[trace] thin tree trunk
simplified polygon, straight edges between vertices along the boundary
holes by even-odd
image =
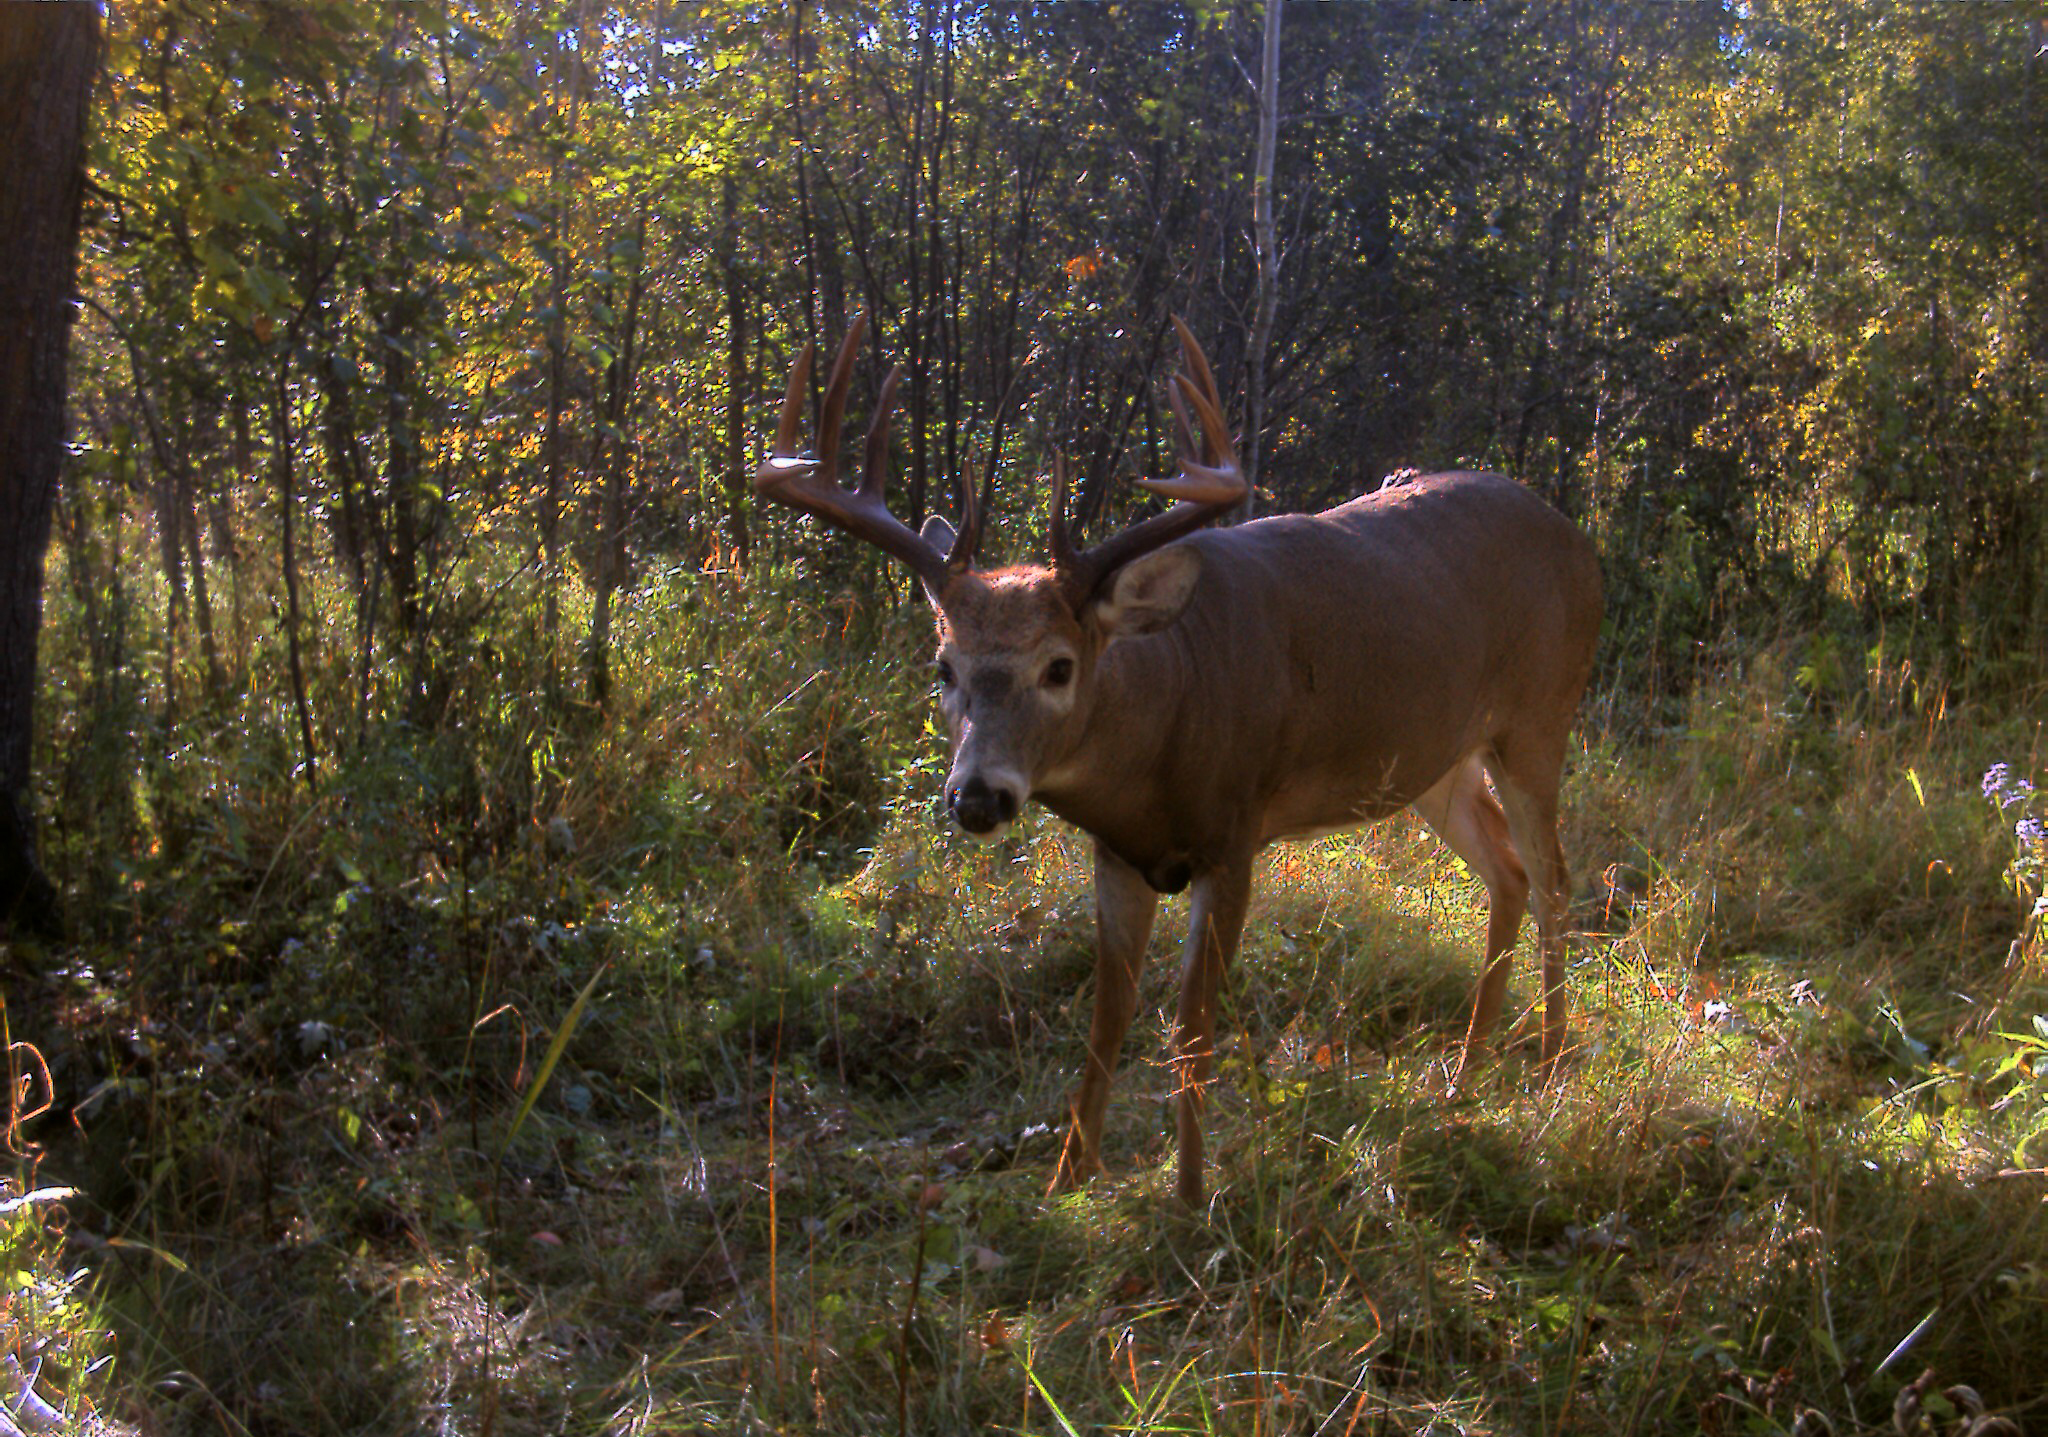
[[[191,586],[203,658],[206,666],[209,695],[216,697],[226,691],[226,681],[217,641],[196,502],[196,488],[189,464],[183,463],[182,458],[173,477],[178,515],[185,539]]]
[[[100,49],[99,7],[90,4],[0,6],[0,932],[13,926],[52,937],[59,931],[56,896],[37,859],[30,778],[44,562],[66,431],[66,363],[75,284],[85,134]]]
[[[175,649],[175,605],[182,589],[180,557],[190,564],[190,588],[207,676],[207,693],[214,697],[225,691],[226,683],[217,643],[204,560],[204,550],[197,505],[197,488],[185,440],[187,428],[181,421],[174,429],[166,425],[151,396],[139,348],[125,333],[120,335],[129,356],[132,388],[142,413],[161,480],[157,496],[160,522],[168,549],[164,562],[171,583],[173,602],[173,640],[166,649]],[[94,308],[113,326],[113,318],[95,304]],[[170,668],[166,666],[166,694],[171,692]]]
[[[176,723],[177,711],[177,660],[186,607],[186,587],[172,470],[169,465],[157,463],[150,493],[156,521],[159,558],[167,585],[165,637],[162,659],[163,717],[167,727]]]
[[[285,617],[289,675],[302,738],[305,778],[309,792],[317,794],[316,754],[310,708],[304,677],[300,640],[301,614],[295,536],[292,446],[287,378],[288,360],[280,359],[274,401],[274,423],[275,447],[273,463],[281,511],[281,561],[287,600]]]
[[[931,0],[922,0],[911,9],[917,32],[915,52],[915,79],[911,99],[910,143],[906,148],[902,188],[907,210],[905,218],[907,299],[906,330],[910,385],[909,397],[910,461],[906,497],[909,515],[918,516],[926,512],[928,487],[927,433],[930,375],[926,306],[928,302],[921,213],[928,160],[926,121],[932,54]]]
[[[355,423],[353,400],[332,362],[326,362],[321,384],[324,412],[323,432],[332,482],[343,498],[335,528],[339,549],[350,576],[360,674],[358,690],[362,697],[358,728],[359,736],[366,732],[367,696],[370,689],[378,597],[383,566],[371,562],[372,550],[383,550],[380,508],[372,501]],[[326,342],[338,348],[342,340],[331,334]]]
[[[807,284],[803,300],[806,341],[818,343],[818,319],[817,308],[820,274],[817,228],[810,195],[808,154],[809,140],[804,108],[804,76],[807,54],[803,26],[806,0],[794,0],[790,46],[790,90],[788,106],[796,152],[796,185]],[[813,374],[814,389],[819,377]]]
[[[1268,406],[1268,353],[1277,310],[1279,265],[1273,191],[1279,117],[1278,104],[1282,0],[1266,0],[1259,96],[1259,121],[1252,202],[1256,269],[1256,291],[1253,328],[1247,345],[1247,414],[1244,467],[1248,490],[1241,512],[1247,519],[1256,512],[1256,486],[1264,453],[1263,436]]]
[[[249,408],[238,385],[230,390],[230,470],[227,482],[208,491],[206,519],[216,554],[227,562],[234,653],[246,656],[249,650],[240,549],[235,535],[234,510],[236,488],[252,474],[253,448],[250,435]]]
[[[636,376],[639,314],[645,288],[645,247],[651,193],[643,193],[636,224],[635,268],[630,282],[619,351],[607,367],[607,386],[597,448],[603,488],[596,549],[593,613],[586,655],[586,677],[589,700],[601,709],[609,702],[609,640],[614,595],[623,575],[625,492],[631,447],[625,437],[626,420]]]
[[[737,567],[744,572],[748,564],[749,546],[744,500],[745,478],[744,474],[747,376],[744,299],[738,256],[738,193],[736,180],[728,173],[724,178],[722,260],[728,334],[726,481],[729,534]]]
[[[558,217],[550,248],[550,320],[547,328],[548,394],[543,443],[544,480],[540,499],[538,555],[543,593],[542,635],[550,677],[554,670],[553,654],[559,621],[559,522],[562,505],[562,419],[565,406],[567,355],[565,328],[566,284]]]
[[[927,302],[930,309],[928,351],[935,353],[937,363],[928,365],[939,388],[943,421],[940,447],[944,485],[956,488],[956,503],[968,482],[957,451],[959,402],[957,329],[947,323],[951,311],[944,234],[944,184],[953,142],[954,94],[954,0],[939,0],[943,7],[943,52],[940,66],[937,133],[928,167],[926,264],[928,269]]]
[[[614,595],[625,569],[624,528],[626,482],[630,449],[626,436],[626,421],[636,376],[640,308],[644,294],[647,265],[645,250],[653,189],[643,187],[636,215],[633,263],[619,351],[608,365],[604,410],[596,445],[603,486],[597,536],[593,612],[586,654],[586,682],[589,701],[602,711],[610,697],[609,643]],[[665,91],[665,52],[662,45],[664,6],[657,0],[648,50],[656,93]]]
[[[576,177],[572,163],[558,159],[551,168],[549,253],[550,317],[546,335],[549,360],[547,413],[543,447],[544,478],[539,529],[543,608],[542,626],[548,681],[552,691],[556,675],[556,652],[560,621],[561,544],[560,523],[563,506],[564,474],[562,428],[567,402],[568,354],[567,331],[567,212]],[[567,73],[568,96],[567,147],[573,149],[580,118],[580,104],[588,34],[587,4],[579,4],[574,22],[575,53],[565,64],[557,40],[552,69],[556,75]]]

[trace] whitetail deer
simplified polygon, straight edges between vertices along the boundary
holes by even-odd
[[[993,836],[1032,798],[1094,837],[1098,982],[1087,1053],[1054,1186],[1074,1185],[1100,1171],[1100,1136],[1110,1084],[1136,1003],[1139,970],[1160,895],[1193,887],[1174,1046],[1181,1197],[1198,1205],[1204,1186],[1200,1118],[1212,1052],[1216,985],[1239,945],[1257,853],[1277,839],[1319,837],[1414,808],[1487,885],[1490,912],[1484,964],[1454,1084],[1483,1049],[1499,1015],[1522,915],[1533,899],[1544,990],[1541,1056],[1547,1077],[1564,1047],[1567,872],[1557,833],[1557,799],[1568,731],[1591,670],[1602,613],[1594,547],[1566,518],[1512,480],[1480,472],[1413,476],[1317,515],[1285,515],[1195,534],[1244,498],[1246,487],[1207,360],[1177,318],[1184,368],[1167,386],[1177,422],[1180,475],[1139,482],[1178,503],[1089,549],[1076,549],[1065,528],[1065,466],[1055,462],[1049,564],[975,570],[980,525],[971,485],[960,531],[936,516],[915,532],[889,513],[884,497],[889,411],[901,366],[881,385],[857,489],[838,483],[835,453],[846,394],[866,316],[847,334],[827,385],[815,458],[798,447],[812,350],[793,365],[773,450],[755,477],[761,495],[817,516],[899,559],[916,573],[938,614],[937,677],[953,755],[944,798],[961,829]]]

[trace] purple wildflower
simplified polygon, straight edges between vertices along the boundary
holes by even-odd
[[[2048,839],[2048,830],[2044,830],[2044,820],[2034,817],[2028,817],[2017,821],[2014,832],[2017,841],[2022,848],[2030,849],[2042,846]]]
[[[2010,766],[2006,763],[2000,762],[1992,765],[1983,775],[1981,786],[1982,795],[1987,799],[1997,798],[2007,786],[2010,775]]]
[[[2001,809],[2008,808],[2027,799],[2033,792],[2033,785],[2025,778],[2016,781],[1999,799]]]

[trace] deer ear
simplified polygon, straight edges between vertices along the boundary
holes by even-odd
[[[919,531],[921,538],[941,554],[949,553],[956,539],[956,530],[943,516],[933,514],[925,520]],[[940,595],[927,583],[921,583],[922,587],[929,602],[937,609]]]
[[[1111,582],[1108,593],[1093,606],[1093,618],[1109,640],[1157,632],[1177,619],[1191,598],[1201,570],[1200,554],[1191,546],[1175,544],[1140,557],[1119,570]]]

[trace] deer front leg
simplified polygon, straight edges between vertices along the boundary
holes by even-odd
[[[1204,1196],[1202,1113],[1214,1048],[1215,1002],[1218,985],[1239,945],[1249,895],[1252,865],[1248,855],[1215,868],[1198,878],[1192,890],[1190,928],[1183,952],[1181,1001],[1174,1038],[1178,1148],[1178,1196],[1191,1207],[1200,1207]]]
[[[1156,913],[1158,897],[1138,873],[1098,842],[1095,848],[1095,902],[1097,933],[1096,991],[1091,1021],[1086,1066],[1070,1106],[1071,1120],[1052,1185],[1055,1191],[1078,1186],[1101,1172],[1100,1139],[1106,1104],[1123,1042],[1135,1012],[1139,974]]]

